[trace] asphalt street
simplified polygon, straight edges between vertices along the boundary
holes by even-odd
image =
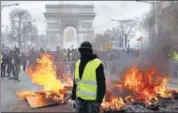
[[[24,101],[20,100],[16,95],[16,92],[21,90],[25,90],[36,91],[40,88],[37,85],[33,84],[32,83],[30,78],[26,73],[22,72],[20,75],[20,82],[13,83],[15,82],[13,80],[9,80],[6,78],[1,78],[1,112],[70,112],[74,110],[68,105],[60,105],[49,107],[35,109],[31,109],[28,104]]]
[[[13,80],[9,80],[6,78],[1,78],[1,112],[22,112],[26,111],[31,112],[69,112],[74,111],[71,106],[67,104],[65,105],[61,105],[50,107],[41,108],[35,109],[31,109],[28,104],[24,101],[20,100],[16,95],[16,92],[22,90],[38,91],[39,87],[31,82],[31,78],[25,73],[23,71],[20,75],[20,82],[14,82]],[[178,84],[170,84],[169,82],[168,87],[170,88],[174,88],[178,89]]]

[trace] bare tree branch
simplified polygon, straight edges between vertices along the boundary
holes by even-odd
[[[9,18],[11,23],[11,34],[10,32],[12,40],[16,41],[19,45],[20,51],[22,48],[22,42],[23,44],[22,40],[24,40],[23,33],[24,30],[22,29],[24,28],[23,25],[24,21],[28,21],[31,20],[31,15],[28,10],[18,8],[16,9],[11,10],[9,14]]]

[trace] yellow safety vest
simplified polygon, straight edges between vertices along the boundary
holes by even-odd
[[[174,51],[173,50],[172,56],[173,60],[178,61],[178,52]]]
[[[79,77],[79,70],[80,60],[77,61],[75,67],[75,81],[77,85],[76,92],[76,96],[81,98],[85,100],[96,100],[97,90],[96,71],[96,70],[101,63],[103,62],[97,58],[87,63],[84,69],[83,75],[81,79]]]

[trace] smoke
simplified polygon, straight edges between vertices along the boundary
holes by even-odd
[[[136,64],[138,67],[144,70],[146,69],[155,68],[158,72],[164,74],[162,75],[166,75],[170,76],[170,67],[171,55],[173,50],[178,50],[177,45],[178,43],[177,38],[172,37],[171,34],[167,33],[165,33],[161,35],[163,37],[156,36],[154,41],[150,46],[150,48],[146,49],[141,51],[140,54],[139,58]]]
[[[121,77],[121,75],[123,76],[130,68],[135,66],[139,68],[140,70],[144,71],[144,72],[149,70],[153,68],[155,68],[158,73],[164,76],[172,76],[171,73],[171,64],[172,60],[171,57],[172,51],[178,51],[178,38],[173,36],[169,33],[171,32],[166,32],[164,33],[160,35],[160,34],[154,37],[151,44],[150,44],[149,48],[140,50],[139,55],[139,57],[135,59],[135,57],[130,63],[130,64],[125,67],[119,74]]]

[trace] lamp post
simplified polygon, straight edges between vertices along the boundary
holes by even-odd
[[[127,23],[133,22],[135,20],[119,20],[111,19],[111,21],[114,21],[119,23],[120,25],[121,23],[121,37],[120,46],[123,47],[124,45],[124,40],[128,41],[127,40],[127,37],[124,36],[126,36],[124,32],[124,25]],[[127,46],[126,44],[125,47]],[[124,37],[125,37],[125,38],[124,39]]]
[[[159,2],[154,1],[156,2],[152,1],[153,2],[149,1],[143,1],[137,0],[137,2],[140,2],[150,4],[152,5],[152,14],[153,18],[152,31],[152,39],[155,38],[155,22],[156,18],[155,11],[155,5],[159,3]],[[152,45],[151,40],[149,40],[150,45],[151,43]],[[149,39],[150,39],[150,37],[149,35]],[[149,32],[149,34],[150,34],[150,33]],[[153,42],[154,41],[152,41],[152,42]]]
[[[2,5],[1,4],[1,8],[4,7],[14,6],[18,6],[20,4],[16,3],[14,4]]]

